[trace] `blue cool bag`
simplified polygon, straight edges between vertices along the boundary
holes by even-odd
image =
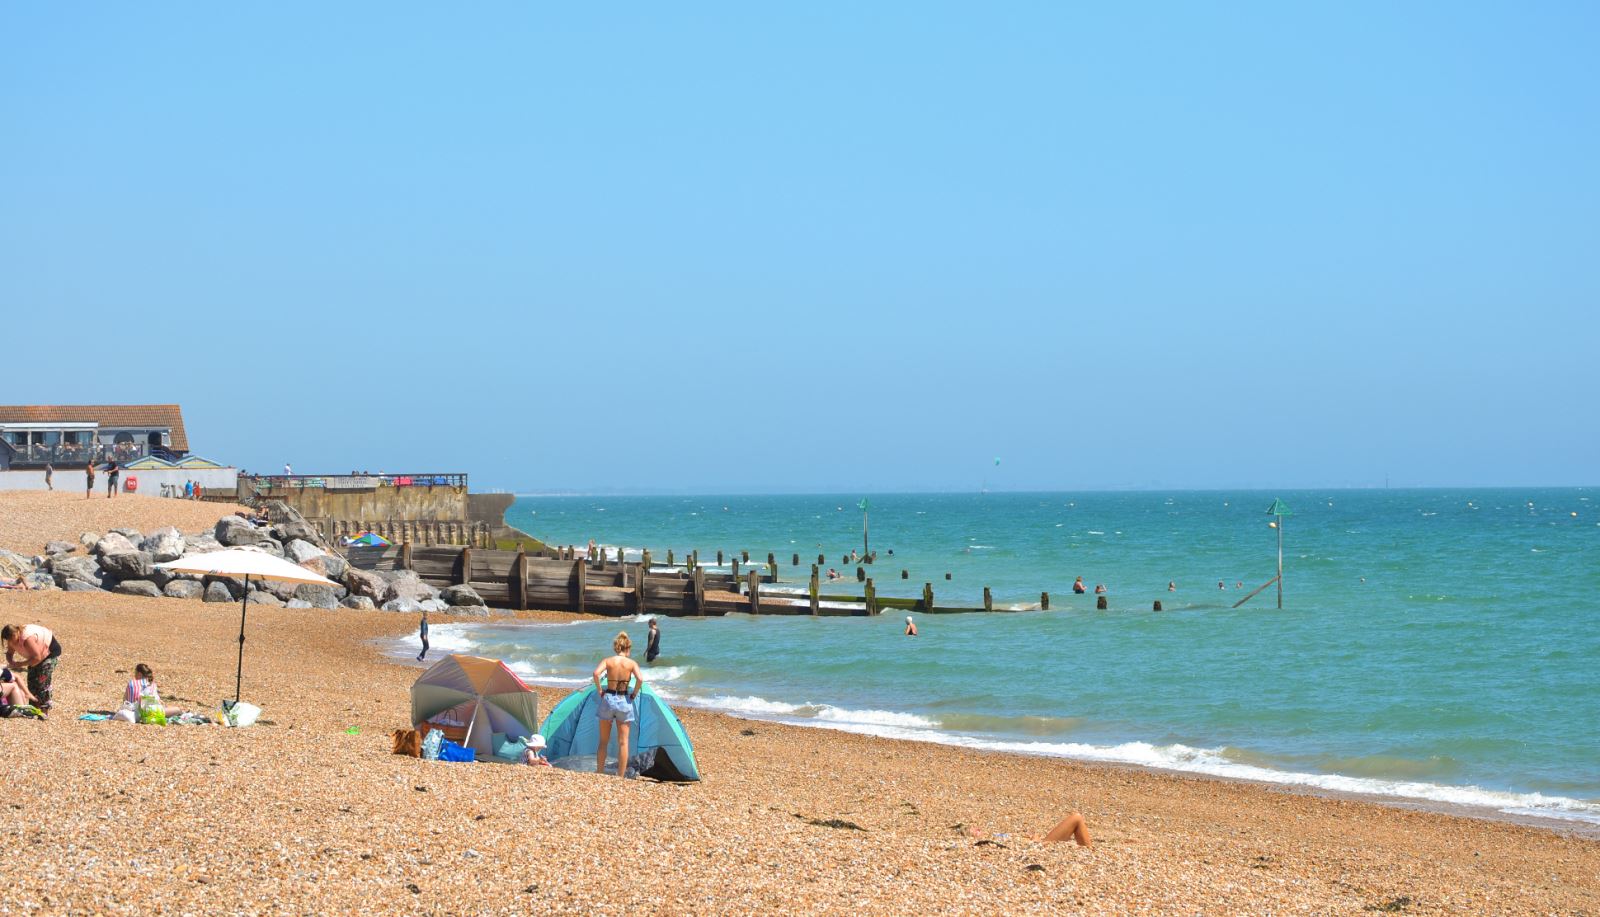
[[[439,760],[450,762],[476,762],[475,750],[460,745],[446,738],[439,749]]]

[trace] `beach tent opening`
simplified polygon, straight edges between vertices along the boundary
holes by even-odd
[[[633,701],[634,719],[630,736],[629,759],[636,764],[640,775],[664,781],[696,781],[700,779],[691,743],[686,732],[672,710],[647,684]],[[599,695],[592,683],[563,699],[545,721],[540,731],[545,738],[548,758],[556,765],[588,770],[593,768],[599,740],[598,706]],[[613,726],[607,758],[616,758],[619,730]]]
[[[413,727],[427,722],[446,727],[459,727],[465,730],[459,744],[475,749],[484,760],[494,755],[493,736],[500,733],[509,738],[525,738],[538,730],[538,696],[500,660],[454,653],[437,662],[416,680],[411,690]]]

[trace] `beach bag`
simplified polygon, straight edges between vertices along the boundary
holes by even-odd
[[[444,737],[441,731],[434,729],[429,729],[422,741],[422,757],[427,760],[438,760]]]
[[[393,731],[393,754],[414,757],[422,757],[422,744],[415,729],[401,729]]]
[[[245,727],[253,725],[257,720],[262,712],[260,708],[246,702],[232,702],[224,701],[220,717],[222,723],[227,726],[234,727]]]
[[[158,692],[154,685],[148,682],[142,682],[140,692],[138,707],[138,722],[142,724],[164,726],[167,722],[163,705],[160,700]]]
[[[439,753],[439,760],[450,762],[476,762],[476,756],[474,749],[465,747],[444,738]]]

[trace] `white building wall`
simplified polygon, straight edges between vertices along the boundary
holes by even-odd
[[[162,496],[161,484],[174,484],[180,492],[185,481],[198,481],[206,492],[234,494],[237,488],[238,469],[232,467],[215,469],[175,469],[123,471],[118,484],[125,491],[129,477],[137,477],[139,494]],[[29,490],[42,491],[46,489],[43,470],[13,470],[0,472],[0,490]],[[54,489],[81,493],[86,485],[83,469],[56,469],[53,480]],[[102,470],[96,473],[96,490],[104,494],[105,474]]]

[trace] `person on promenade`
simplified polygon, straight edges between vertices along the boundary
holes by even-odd
[[[53,674],[61,652],[59,641],[49,629],[37,624],[19,625],[7,624],[0,631],[0,639],[4,644],[7,667],[16,671],[27,670],[27,691],[35,698],[38,709],[48,714],[52,707],[52,690]]]
[[[108,498],[115,496],[120,472],[118,464],[114,462],[109,465],[107,472],[107,494]]]
[[[1023,835],[1025,839],[1044,842],[1063,842],[1069,839],[1074,840],[1081,847],[1092,847],[1093,843],[1084,818],[1080,812],[1072,811],[1043,836]],[[986,838],[985,833],[977,829],[967,829],[968,835],[977,838]],[[1010,835],[999,833],[993,836],[997,840],[1007,839]]]
[[[1083,577],[1077,576],[1072,587],[1073,594],[1084,594],[1087,592],[1087,588],[1083,581]]]
[[[47,490],[53,491],[53,475],[54,471],[53,464],[47,462],[44,471],[45,482],[47,486]]]
[[[203,488],[199,481],[195,481],[193,487],[193,499],[198,500],[203,499]]]
[[[93,463],[91,462],[86,465],[86,499],[91,499],[93,490],[95,485],[95,471]]]
[[[617,634],[612,643],[613,655],[602,660],[591,675],[599,697],[598,716],[599,739],[597,749],[596,773],[603,773],[613,722],[617,723],[619,748],[617,775],[625,778],[628,763],[630,731],[634,718],[632,703],[644,686],[642,672],[636,662],[630,658],[631,640],[625,631]],[[630,678],[636,683],[630,694]],[[602,675],[606,681],[605,688],[601,687]]]
[[[284,466],[284,476],[292,476],[293,472],[291,463],[286,462]]]
[[[905,620],[905,629],[904,634],[907,636],[918,636],[918,630],[915,624],[912,616],[907,616]]]
[[[193,485],[192,480],[185,479],[182,491],[183,499],[191,499],[193,492]]]
[[[429,640],[428,636],[429,626],[426,608],[422,612],[419,627],[419,637],[422,647],[421,651],[417,657],[418,661],[425,661],[426,654],[429,650]]]
[[[652,616],[649,620],[649,631],[647,640],[646,663],[653,663],[660,654],[660,642],[661,634],[657,619]]]

